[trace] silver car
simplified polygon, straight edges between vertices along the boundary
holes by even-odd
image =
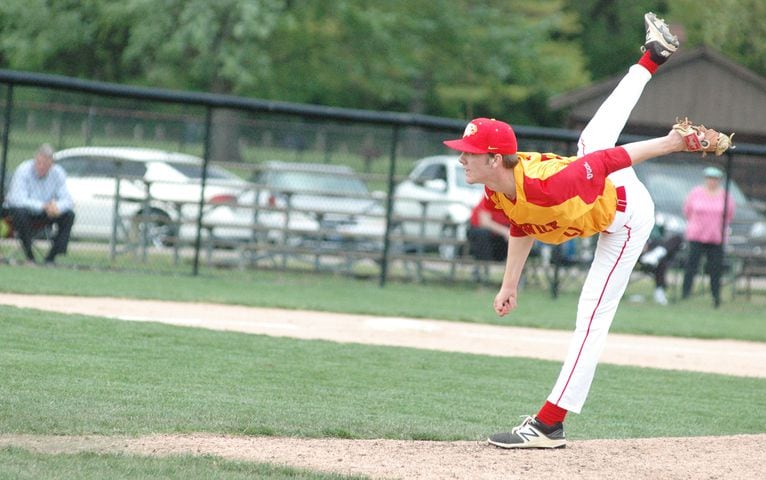
[[[254,186],[258,194],[258,203],[265,209],[277,209],[295,214],[307,215],[319,223],[319,232],[309,234],[310,238],[325,248],[372,251],[381,250],[385,228],[385,211],[382,201],[384,194],[370,191],[362,178],[350,166],[269,161],[264,163],[254,178]]]
[[[683,215],[683,205],[687,195],[694,187],[702,183],[704,177],[703,172],[706,165],[700,162],[687,162],[682,157],[642,163],[634,167],[639,178],[646,186],[654,200],[657,222],[662,225],[667,233],[683,234],[686,228],[686,221]],[[735,215],[730,226],[728,246],[731,251],[745,252],[755,249],[763,250],[766,245],[766,218],[756,210],[735,182],[731,181],[729,187],[735,202]]]
[[[55,154],[56,160],[67,172],[67,184],[74,200],[76,217],[72,232],[73,238],[96,239],[143,239],[156,246],[167,245],[177,239],[188,241],[196,238],[196,220],[200,211],[199,203],[202,191],[202,159],[193,155],[150,149],[123,147],[84,147],[61,150]],[[219,166],[209,165],[202,209],[203,234],[219,239],[244,240],[250,239],[259,228],[275,230],[277,237],[284,231],[284,215],[278,212],[255,212],[244,201],[251,185],[245,180]],[[314,230],[318,228],[316,222],[304,216],[295,216],[290,223],[291,228]]]

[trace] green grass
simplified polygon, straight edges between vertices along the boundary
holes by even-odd
[[[376,280],[359,280],[341,276],[260,271],[223,271],[193,277],[189,275],[158,275],[101,271],[82,271],[65,268],[35,269],[17,267],[0,269],[0,280],[6,292],[101,296],[188,301],[205,301],[255,306],[344,312],[388,316],[398,316],[570,330],[574,322],[578,294],[570,288],[554,301],[547,291],[531,285],[520,293],[520,307],[508,317],[496,317],[491,306],[496,290],[491,286],[427,284],[389,282],[386,287],[380,288]],[[708,296],[695,296],[689,300],[662,308],[650,302],[632,303],[624,299],[612,327],[612,332],[703,338],[723,338],[758,341],[766,341],[766,326],[763,321],[763,304],[757,301],[747,302],[740,297],[735,303],[726,297],[722,308],[712,310]],[[631,291],[649,294],[645,284],[631,286]]]
[[[489,433],[515,425],[520,414],[534,413],[547,395],[561,365],[556,362],[280,338],[143,323],[126,322],[0,306],[0,433],[55,435],[132,435],[203,432],[238,435],[447,440],[479,440]],[[56,269],[0,267],[0,279],[6,292],[112,296],[297,308],[570,329],[577,298],[569,291],[556,300],[530,286],[522,293],[519,311],[501,320],[490,310],[495,288],[393,283],[382,289],[376,283],[336,276],[262,272],[226,272],[196,277]],[[718,435],[764,432],[766,421],[766,380],[719,375],[600,365],[583,415],[569,415],[567,425],[569,439]],[[11,447],[0,449],[0,478],[264,478],[339,479],[348,478],[206,456],[147,457],[97,454],[42,454]],[[706,298],[699,298],[667,308],[624,302],[612,331],[717,338],[737,338],[766,341],[760,304],[730,302],[716,312]]]
[[[18,448],[0,448],[0,477],[22,480],[37,480],[71,478],[79,480],[101,480],[107,478],[113,480],[134,480],[138,478],[154,478],[188,480],[211,480],[224,479],[229,480],[263,478],[274,480],[340,480],[363,479],[368,477],[324,474],[297,469],[245,462],[230,461],[208,456],[174,456],[162,458],[88,453],[74,454],[57,454],[53,455],[34,453]]]
[[[0,356],[0,429],[3,433],[131,435],[206,432],[241,435],[448,440],[483,439],[488,432],[517,423],[517,415],[537,411],[560,367],[558,362],[290,339],[54,314],[2,307],[0,325],[5,344]],[[602,365],[586,408],[587,415],[570,417],[571,439],[706,435],[762,432],[766,421],[766,380]]]

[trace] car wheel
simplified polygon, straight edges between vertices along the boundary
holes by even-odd
[[[145,210],[138,211],[131,221],[131,240],[136,243],[144,244],[148,246],[160,247],[172,245],[177,239],[177,229],[175,225],[168,214],[160,209],[153,208],[147,211]]]

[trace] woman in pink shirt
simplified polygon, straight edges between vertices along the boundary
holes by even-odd
[[[708,167],[704,170],[705,180],[703,184],[692,189],[685,201],[683,211],[687,221],[687,226],[685,236],[689,246],[689,254],[685,269],[682,297],[687,298],[690,294],[694,278],[697,272],[700,260],[703,254],[706,256],[707,272],[710,276],[710,285],[715,307],[720,306],[720,279],[723,268],[723,262],[725,234],[734,215],[735,207],[735,201],[731,195],[727,195],[721,184],[721,180],[724,176],[722,171],[714,167]],[[724,224],[724,208],[726,208],[725,225]]]

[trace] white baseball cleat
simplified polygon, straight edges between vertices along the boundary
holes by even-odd
[[[644,45],[641,48],[642,52],[648,51],[653,62],[659,65],[665,62],[679,47],[679,42],[677,37],[671,33],[669,28],[663,19],[659,18],[652,12],[649,12],[644,15],[644,20],[646,28],[646,36]]]

